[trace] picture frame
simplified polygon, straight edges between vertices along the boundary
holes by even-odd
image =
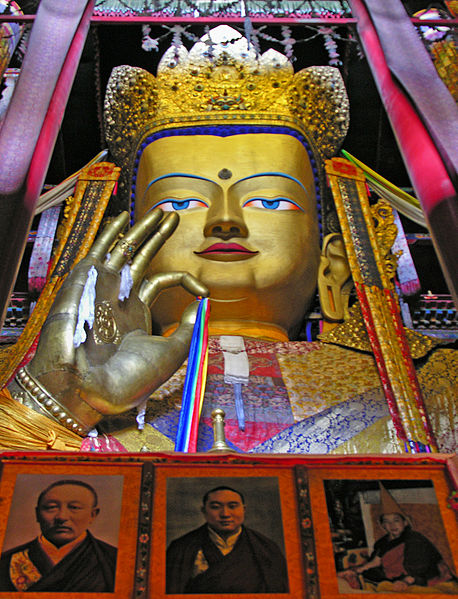
[[[372,599],[383,596],[398,599],[402,597],[419,597],[417,591],[407,589],[396,591],[391,583],[372,590],[353,588],[348,584],[342,584],[339,574],[350,566],[342,561],[340,567],[336,558],[336,529],[332,521],[335,516],[331,511],[329,491],[333,482],[346,486],[347,497],[352,485],[360,494],[373,495],[369,500],[375,504],[366,508],[366,520],[373,509],[372,522],[368,526],[372,533],[371,545],[384,535],[377,517],[381,515],[380,500],[380,483],[399,504],[404,514],[410,513],[414,531],[422,533],[437,545],[456,578],[458,563],[458,542],[456,513],[453,508],[451,494],[456,484],[456,457],[449,456],[441,463],[437,460],[409,460],[382,458],[378,456],[371,459],[366,457],[363,467],[355,462],[340,463],[338,469],[331,467],[308,468],[312,514],[315,535],[320,595],[321,599],[354,599],[362,597]],[[440,599],[457,595],[443,591],[427,593],[428,598]],[[440,529],[434,537],[431,533],[433,521],[440,524]],[[352,551],[363,564],[365,558],[358,557],[359,549]],[[350,536],[351,532],[344,528],[344,535]],[[409,504],[416,493],[415,505]],[[428,518],[430,522],[421,522],[422,518]],[[360,549],[364,552],[367,548],[363,544]],[[364,529],[363,533],[367,536],[368,530]]]
[[[288,589],[284,592],[244,592],[243,597],[247,599],[300,598],[304,597],[305,580],[301,561],[300,542],[300,533],[297,523],[297,500],[294,469],[287,465],[257,464],[255,469],[249,464],[232,465],[221,463],[217,465],[188,464],[184,465],[171,464],[158,467],[155,474],[155,492],[153,512],[156,525],[153,532],[152,547],[150,587],[152,591],[151,597],[158,599],[175,599],[179,597],[198,598],[199,594],[167,592],[166,567],[166,554],[164,550],[176,536],[188,532],[190,527],[195,529],[205,521],[199,515],[203,494],[215,487],[227,486],[242,492],[247,506],[246,519],[246,526],[254,528],[268,538],[274,540],[281,547],[287,561]],[[223,596],[227,599],[236,599],[241,593],[212,593],[207,591],[204,596],[213,599]],[[179,516],[180,497],[188,496],[185,513]],[[170,518],[173,513],[175,522],[170,523]],[[193,525],[191,515],[195,514]],[[263,497],[263,502],[259,502],[259,497]]]
[[[130,599],[134,591],[134,572],[136,565],[138,518],[138,501],[133,511],[128,498],[140,496],[142,477],[142,463],[126,464],[110,463],[108,459],[90,461],[76,460],[62,456],[56,460],[57,456],[49,457],[45,454],[40,457],[23,455],[18,459],[2,460],[0,487],[0,498],[2,509],[0,521],[0,546],[2,555],[12,552],[20,557],[29,572],[30,562],[24,560],[24,552],[15,552],[14,546],[21,548],[23,544],[40,535],[35,509],[40,492],[57,483],[53,491],[79,490],[81,483],[89,486],[97,492],[99,513],[88,529],[96,541],[101,543],[95,550],[99,551],[104,542],[118,550],[114,561],[114,577],[112,590],[101,593],[94,591],[82,591],[20,590],[5,590],[5,580],[0,594],[1,599],[41,598],[72,599],[85,599],[100,596],[112,597],[116,599]],[[87,554],[76,556],[74,570],[83,563]],[[32,552],[27,543],[25,558]],[[89,491],[83,488],[83,495]]]
[[[100,520],[107,505],[110,509],[108,538],[91,524],[93,535],[119,547],[114,588],[111,592],[76,592],[0,591],[0,599],[32,598],[91,599],[102,597],[117,599],[194,599],[199,596],[193,593],[167,592],[166,553],[170,543],[205,522],[201,513],[204,493],[216,487],[228,487],[244,496],[246,526],[258,531],[277,545],[286,558],[288,589],[284,592],[243,592],[244,599],[348,599],[385,597],[396,598],[417,596],[404,592],[379,593],[339,587],[339,573],[342,568],[336,560],[335,514],[332,507],[333,489],[347,485],[348,497],[365,491],[365,517],[374,512],[374,522],[362,525],[365,543],[370,537],[374,543],[383,532],[377,523],[378,486],[380,481],[398,502],[409,488],[420,489],[423,497],[434,498],[435,521],[443,523],[439,537],[431,538],[456,572],[458,563],[457,506],[456,498],[458,463],[456,456],[438,454],[426,456],[280,456],[162,453],[121,454],[29,453],[0,453],[0,547],[3,551],[24,540],[10,535],[8,527],[15,528],[14,514],[34,510],[38,493],[57,480],[90,482],[99,493]],[[204,597],[231,599],[241,594],[209,592]],[[413,508],[415,522],[422,519],[422,507]],[[31,529],[30,512],[22,525],[26,532]],[[442,599],[450,595],[442,593],[427,593],[433,599]],[[416,524],[418,531],[427,536],[431,534]],[[403,511],[412,509],[400,501]],[[30,495],[26,501],[15,499]]]

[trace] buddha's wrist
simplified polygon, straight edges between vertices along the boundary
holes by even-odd
[[[32,375],[26,367],[21,367],[17,373],[13,383],[8,387],[14,399],[57,422],[72,432],[84,437],[101,420],[102,415],[90,406],[79,397],[78,390],[79,386],[74,374],[64,370],[55,372],[47,376],[45,375],[38,378]],[[53,394],[49,390],[51,385],[47,385],[46,379],[52,377]]]

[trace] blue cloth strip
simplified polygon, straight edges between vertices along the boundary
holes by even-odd
[[[200,337],[201,318],[203,307],[202,299],[199,304],[190,347],[188,362],[182,398],[182,404],[179,421],[175,445],[175,451],[186,451],[186,432],[189,428],[190,413],[192,416],[193,385],[195,381],[196,362],[198,359],[198,349]]]
[[[193,357],[193,369],[191,373],[192,381],[189,390],[190,395],[189,404],[190,407],[188,417],[185,422],[184,445],[184,451],[187,452],[189,448],[190,435],[195,404],[200,398],[196,396],[200,365],[204,357],[202,352],[203,348],[203,337],[205,321],[205,315],[207,307],[208,299],[204,298],[200,302],[199,310],[197,314],[196,321],[194,329],[197,329],[196,337],[197,339],[194,350],[195,354]]]
[[[242,392],[242,383],[233,383],[235,405],[238,423],[239,429],[243,431],[245,430],[245,416],[243,399]]]

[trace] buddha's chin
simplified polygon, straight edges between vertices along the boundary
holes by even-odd
[[[210,299],[210,322],[237,322],[242,329],[244,322],[252,324],[257,322],[278,327],[285,331],[290,335],[298,329],[309,304],[305,294],[298,293],[292,294],[278,293],[274,290],[266,290],[262,292],[244,289],[236,290],[232,289],[228,290],[217,289],[211,290]],[[158,328],[158,332],[162,332],[169,330],[179,322],[184,309],[193,300],[192,296],[181,289],[175,288],[160,295],[154,304],[151,311],[153,321]]]

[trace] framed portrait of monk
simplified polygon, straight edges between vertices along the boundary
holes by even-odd
[[[318,571],[322,599],[340,597],[348,599],[360,596],[371,597],[420,597],[424,595],[438,599],[458,595],[457,559],[458,553],[456,516],[453,512],[448,482],[438,467],[418,469],[417,464],[394,469],[375,466],[357,470],[349,465],[340,468],[339,475],[327,468],[310,473],[311,502],[316,538],[321,539],[317,544]]]
[[[430,593],[434,590],[444,594],[455,595],[458,591],[453,560],[438,507],[432,481],[369,480],[365,481],[342,480],[325,482],[328,509],[333,537],[333,544],[340,589],[347,592],[348,588],[378,592],[407,591],[418,594]]]
[[[257,468],[243,466],[165,467],[156,469],[153,539],[150,586],[151,597],[171,599],[176,596],[234,597],[306,597],[301,559],[301,549],[297,515],[297,502],[293,469],[264,466]]]
[[[117,599],[131,598],[134,582],[135,560],[137,545],[137,527],[138,505],[134,497],[140,497],[142,466],[135,468],[112,464],[106,461],[100,464],[77,461],[49,462],[44,458],[40,464],[30,460],[21,464],[16,461],[3,465],[0,493],[2,516],[0,520],[0,598],[26,597],[79,597],[111,596]]]

